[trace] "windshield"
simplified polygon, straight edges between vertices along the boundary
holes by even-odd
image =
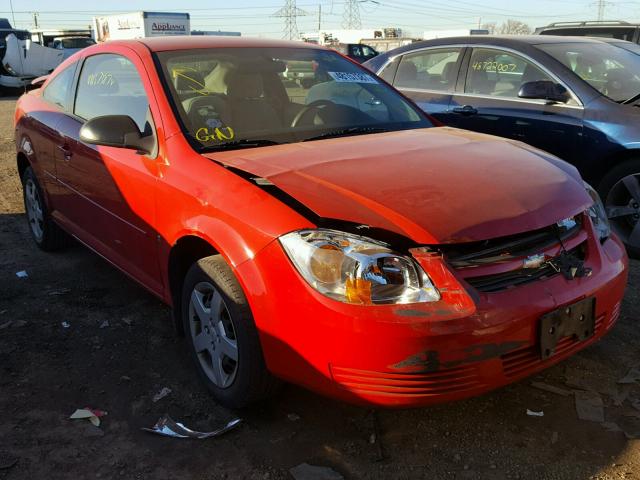
[[[157,57],[169,94],[173,101],[185,132],[200,151],[297,142],[346,135],[353,135],[432,126],[427,118],[395,91],[380,81],[370,72],[356,65],[334,52],[307,48],[218,48],[160,52]]]
[[[95,44],[94,40],[90,38],[66,38],[62,40],[62,44],[65,49],[84,48]]]
[[[636,96],[640,91],[640,56],[625,48],[608,44],[588,43],[583,43],[541,44],[536,46],[561,62],[602,94],[617,102],[623,102]]]
[[[626,50],[636,54],[640,54],[640,45],[636,44],[637,43],[625,42],[611,42],[610,44]]]

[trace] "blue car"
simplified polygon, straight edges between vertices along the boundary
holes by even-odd
[[[596,187],[604,202],[611,226],[624,241],[630,254],[640,257],[640,107],[640,45],[620,40],[556,36],[470,36],[438,39],[414,43],[379,55],[364,65],[413,100],[425,111],[446,125],[505,137],[524,142],[553,154],[576,166],[586,181]]]

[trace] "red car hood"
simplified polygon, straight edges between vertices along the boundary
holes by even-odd
[[[419,243],[448,243],[481,240],[542,228],[583,211],[590,205],[591,201],[575,169],[567,164],[533,149],[500,138],[449,128],[425,129],[362,135],[266,147],[210,153],[206,157],[266,179],[323,218],[354,222],[399,233]]]

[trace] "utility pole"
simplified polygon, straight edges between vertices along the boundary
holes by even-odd
[[[344,17],[343,22],[343,28],[348,29],[361,29],[361,22],[359,8],[359,0],[347,0],[345,3]]]
[[[318,6],[318,30],[320,33],[321,29],[322,13],[322,6],[320,3]]]
[[[290,40],[299,40],[299,34],[297,26],[297,17],[307,15],[306,12],[296,7],[296,0],[285,0],[284,6],[273,15],[276,17],[281,17],[285,19],[284,32],[283,37]]]
[[[33,17],[34,25],[35,29],[38,29],[39,25],[38,24],[38,13],[36,12],[33,13]]]
[[[598,0],[597,5],[598,11],[597,16],[597,20],[600,21],[604,20],[604,16],[605,8],[607,2],[604,0]]]
[[[14,11],[12,3],[12,0],[9,0],[9,3],[12,16],[13,23],[13,27],[17,29],[16,24]]]

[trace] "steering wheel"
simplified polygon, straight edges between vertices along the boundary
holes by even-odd
[[[606,84],[603,88],[607,91],[602,93],[606,95],[620,93],[625,93],[626,90],[632,90],[632,86],[628,84],[634,82],[634,75],[623,69],[613,69],[606,72]]]
[[[291,127],[296,128],[300,123],[301,125],[303,119],[307,120],[311,113],[316,114],[320,110],[327,107],[333,106],[336,104],[330,100],[320,99],[322,100],[317,100],[303,107],[296,115],[291,123]]]

